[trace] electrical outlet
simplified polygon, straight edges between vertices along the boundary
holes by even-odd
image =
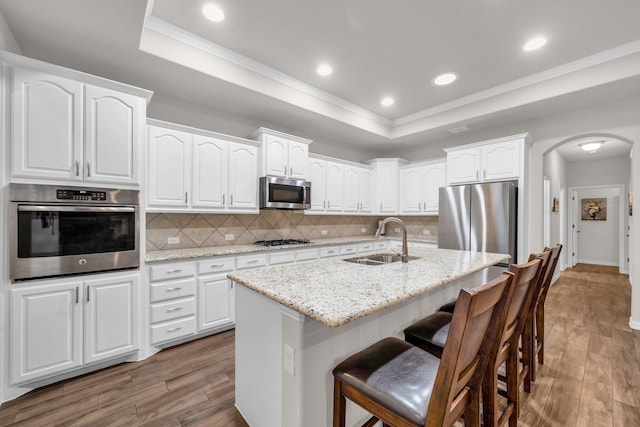
[[[367,231],[365,227],[361,228],[361,233],[366,233]]]
[[[323,236],[328,234],[328,231],[326,230],[321,230],[321,235],[323,235]]]
[[[423,233],[422,234],[426,236],[432,234],[429,232],[431,231],[427,229],[423,229]]]
[[[169,244],[179,244],[180,240],[179,236],[175,236],[173,237],[168,237],[167,242]]]
[[[295,366],[294,359],[295,354],[294,349],[289,346],[285,344],[284,347],[284,358],[283,362],[284,364],[284,368],[287,372],[293,376],[295,375],[295,371],[294,366]]]
[[[401,229],[399,228],[395,228],[394,231],[396,233],[400,233]]]
[[[225,234],[225,240],[228,241],[233,241],[235,238],[234,234]]]

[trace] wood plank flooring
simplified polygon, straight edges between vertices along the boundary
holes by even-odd
[[[524,393],[519,425],[526,427],[640,426],[640,332],[631,330],[628,326],[630,311],[630,287],[627,276],[618,274],[616,268],[580,264],[563,272],[560,279],[551,289],[547,298],[545,364],[541,366],[531,394]],[[124,364],[41,388],[0,406],[0,426],[248,426],[234,407],[234,332],[230,331],[164,350],[142,362]]]

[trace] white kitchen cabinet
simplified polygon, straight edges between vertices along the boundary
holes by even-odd
[[[320,158],[309,158],[309,176],[312,184],[311,195],[311,205],[310,212],[343,212],[344,200],[344,165],[340,163]]]
[[[198,333],[220,327],[233,325],[235,318],[235,310],[234,285],[232,281],[226,278],[226,274],[202,277],[198,279]]]
[[[404,159],[390,158],[381,158],[379,159],[373,159],[367,162],[367,163],[375,168],[375,184],[373,212],[385,215],[398,213],[398,203],[399,167],[407,163]]]
[[[373,170],[369,168],[350,165],[346,165],[344,171],[344,211],[349,212],[370,213],[372,210],[373,188]]]
[[[524,142],[526,138],[522,134],[511,137],[502,138],[481,143],[446,149],[447,155],[447,178],[448,184],[458,184],[478,182],[507,180],[520,178],[523,173]]]
[[[441,161],[425,164],[411,165],[400,168],[400,214],[437,214],[439,206],[439,188],[446,185],[446,162]]]
[[[12,86],[12,177],[29,178],[99,183],[138,184],[138,173],[139,149],[144,130],[144,121],[146,114],[146,101],[141,97],[83,83],[43,72],[14,67]]]
[[[253,133],[251,138],[261,142],[260,152],[261,162],[261,176],[269,175],[304,180],[308,179],[308,153],[309,145],[312,141],[295,136],[264,128],[260,128]]]
[[[242,143],[234,141],[235,137],[204,132],[198,133],[193,129],[149,119],[148,178],[148,209],[154,211],[201,212],[213,212],[258,213],[258,180],[257,173],[258,151],[256,143],[248,141]]]
[[[138,349],[137,302],[137,274],[111,276],[92,280],[52,280],[10,289],[10,313],[11,324],[10,335],[11,349],[10,356],[11,384],[19,384],[41,379],[95,362],[132,353]]]

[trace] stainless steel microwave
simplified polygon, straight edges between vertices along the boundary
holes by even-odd
[[[10,208],[9,216],[10,280],[15,281],[114,270],[139,268],[139,195],[137,190],[90,188],[24,184],[9,184]]]
[[[259,185],[260,191],[259,195],[260,209],[292,209],[297,210],[310,208],[311,204],[311,183],[307,181],[271,176],[260,177]]]

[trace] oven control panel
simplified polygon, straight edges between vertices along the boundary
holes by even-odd
[[[106,192],[104,191],[71,190],[59,189],[56,192],[56,199],[61,200],[68,200],[91,201],[106,201]]]

